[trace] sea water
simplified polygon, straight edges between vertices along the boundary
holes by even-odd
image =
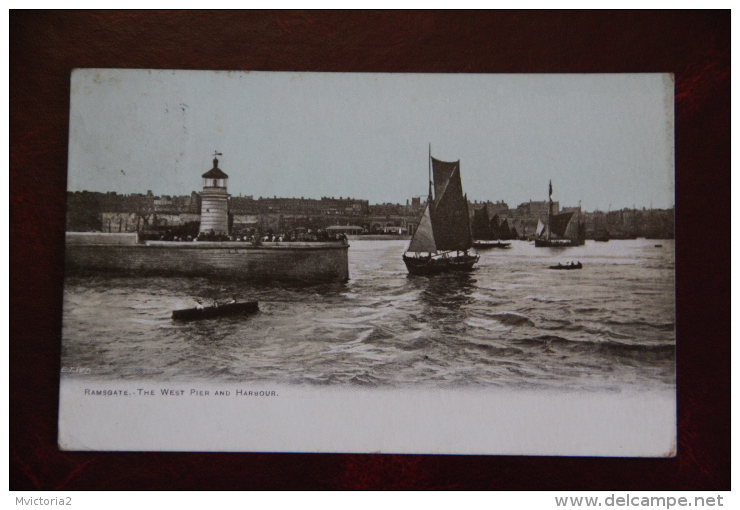
[[[409,241],[352,241],[349,251],[350,279],[345,284],[291,285],[254,284],[241,280],[175,277],[70,276],[65,281],[62,353],[62,370],[67,378],[90,377],[109,380],[130,380],[239,382],[268,381],[281,385],[326,385],[338,387],[419,388],[493,387],[530,389],[621,390],[626,388],[668,390],[675,386],[675,314],[673,241],[636,240],[588,241],[585,246],[568,248],[535,248],[532,242],[512,241],[510,249],[480,250],[480,259],[472,272],[410,277],[401,258]],[[172,321],[173,309],[195,307],[196,300],[224,302],[233,299],[259,301],[260,313],[192,322]],[[548,268],[551,264],[581,262],[582,270],[559,271]]]

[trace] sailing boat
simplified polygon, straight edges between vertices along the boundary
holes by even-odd
[[[594,240],[598,242],[609,242],[609,232],[604,224],[603,213],[599,211],[595,212],[596,220],[596,224],[595,229]]]
[[[472,221],[472,234],[475,242],[482,241],[489,241],[494,238],[488,214],[487,204],[484,204],[482,208],[474,211],[474,215]]]
[[[479,255],[470,253],[473,243],[467,199],[463,194],[460,173],[460,162],[446,162],[432,158],[430,145],[429,156],[429,168],[430,176],[428,200],[418,227],[413,236],[407,251],[402,257],[411,275],[430,275],[455,270],[469,271],[479,259]]]
[[[498,235],[499,224],[498,215],[489,220],[487,204],[484,204],[482,209],[475,210],[472,222],[472,232],[474,240],[473,247],[476,249],[501,248],[509,248],[512,243],[503,243],[498,239],[504,239]]]
[[[557,214],[553,214],[552,210],[553,206],[552,193],[552,183],[550,180],[549,187],[549,196],[548,219],[547,224],[543,224],[540,219],[538,223],[537,232],[538,236],[535,240],[535,247],[566,247],[583,245],[585,242],[585,225],[579,221],[575,224],[571,225],[571,221],[575,213],[571,211]]]

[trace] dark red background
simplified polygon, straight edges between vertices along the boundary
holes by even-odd
[[[36,12],[12,11],[10,17],[10,489],[89,489],[440,488],[634,490],[642,489],[730,489],[730,11],[708,12],[372,12]],[[676,145],[679,432],[678,457],[671,459],[628,459],[389,455],[138,453],[61,453],[56,445],[60,350],[67,149],[70,71],[76,67],[383,72],[520,73],[545,72],[674,72],[676,79]]]

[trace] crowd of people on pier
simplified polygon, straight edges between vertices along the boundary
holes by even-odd
[[[169,232],[160,236],[158,240],[163,241],[190,242],[247,242],[257,245],[270,242],[338,242],[347,243],[347,236],[343,233],[336,233],[328,232],[324,229],[310,230],[301,229],[282,233],[276,233],[270,232],[263,234],[257,231],[251,233],[229,234],[212,230],[200,233],[195,237],[188,235],[177,236]]]

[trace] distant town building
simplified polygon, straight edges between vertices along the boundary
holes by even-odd
[[[509,216],[511,213],[508,204],[502,200],[494,202],[488,202],[487,204],[489,213],[491,216],[495,215],[499,215],[499,217]]]
[[[426,196],[413,197],[404,204],[385,203],[372,205],[366,200],[343,197],[323,197],[319,199],[240,196],[230,197],[227,191],[227,175],[218,166],[218,159],[214,158],[214,167],[203,175],[203,192],[180,196],[156,195],[149,189],[146,193],[120,194],[113,192],[97,192],[79,191],[67,193],[67,232],[82,232],[138,233],[141,239],[160,239],[197,237],[198,233],[211,231],[239,235],[257,232],[286,232],[296,229],[325,229],[350,233],[377,234],[389,233],[414,234],[426,204]],[[585,222],[587,236],[608,234],[611,239],[621,239],[639,236],[669,238],[675,236],[674,209],[631,209],[585,212],[579,207],[560,207],[559,202],[553,202],[553,214],[571,211],[578,213],[578,222]],[[532,236],[536,231],[539,219],[547,219],[548,201],[528,201],[511,210],[505,201],[469,201],[470,216],[486,205],[490,220],[497,217],[498,223],[516,231],[519,236]]]
[[[549,208],[549,201],[534,201],[530,200],[529,202],[520,204],[517,208],[517,215],[525,219],[533,219],[547,217]],[[552,213],[556,214],[560,212],[560,206],[558,201],[554,201],[553,204]]]
[[[469,202],[469,210],[472,219],[475,211],[482,209],[485,205],[490,220],[493,216],[497,215],[502,218],[511,216],[511,212],[506,202],[500,200],[495,202],[487,201],[476,201],[472,203]]]
[[[330,226],[325,229],[329,232],[336,234],[336,233],[353,234],[359,234],[363,232],[363,227],[355,225],[333,225],[335,226]]]

